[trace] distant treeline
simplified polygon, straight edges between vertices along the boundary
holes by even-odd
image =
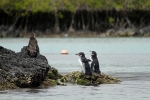
[[[59,33],[73,33],[79,31],[91,32],[102,33],[109,29],[116,29],[114,30],[123,29],[138,29],[135,31],[138,31],[144,27],[146,27],[150,25],[150,0],[0,0],[0,35],[1,37],[12,34],[12,36],[19,36],[21,32],[22,33],[27,34],[25,33],[34,32],[41,32],[46,34]]]

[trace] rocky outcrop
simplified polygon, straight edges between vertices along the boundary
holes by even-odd
[[[107,37],[127,37],[138,36],[142,36],[144,35],[140,33],[138,29],[131,29],[127,28],[129,29],[121,28],[119,29],[111,29],[107,30],[105,34],[106,34]]]
[[[139,30],[139,33],[146,37],[150,36],[150,26],[146,27],[144,27]]]
[[[24,46],[21,50],[21,52],[16,53],[13,51],[0,46],[0,90],[11,89],[22,88],[41,87],[47,87],[57,85],[66,85],[67,82],[74,83],[81,85],[90,85],[109,84],[117,84],[121,82],[120,80],[111,76],[107,75],[103,73],[101,75],[94,73],[92,73],[92,76],[84,75],[80,72],[79,71],[75,71],[71,73],[64,76],[63,76],[59,74],[57,69],[54,68],[49,65],[47,60],[46,57],[38,53],[36,57],[32,57],[28,55],[27,50],[27,46]]]
[[[92,76],[84,75],[82,75],[82,73],[78,71],[75,71],[66,75],[61,78],[61,82],[68,83],[68,82],[71,83],[82,85],[87,85],[85,86],[91,85],[95,85],[93,86],[97,85],[96,86],[100,84],[117,84],[121,82],[120,80],[111,76],[107,75],[103,73],[100,75],[96,73],[94,73],[93,71]]]
[[[51,68],[47,61],[46,57],[40,54],[37,55],[37,57],[30,57],[27,52],[27,46],[24,46],[21,50],[21,52],[16,53],[13,51],[5,48],[1,46],[0,47],[0,90],[5,89],[11,89],[19,87],[21,88],[36,87],[40,86],[43,82],[44,81],[49,70]]]

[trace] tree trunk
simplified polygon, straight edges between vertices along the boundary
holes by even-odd
[[[96,18],[95,27],[95,31],[98,31],[99,29],[99,24],[98,23],[99,19],[98,15],[98,11],[96,11]]]
[[[81,14],[82,26],[82,30],[85,30],[85,26],[84,17],[84,13]]]
[[[57,0],[52,0],[52,5],[54,9],[54,13],[55,21],[53,31],[55,33],[60,33],[59,22],[57,14],[57,10],[58,11],[56,6]]]
[[[135,28],[135,27],[130,21],[126,13],[125,15],[123,12],[120,12],[124,15],[123,16],[127,23],[130,29],[131,28]]]
[[[108,21],[107,18],[108,20],[108,10],[106,10],[106,14],[105,23],[105,27],[107,27],[108,23],[107,25]]]
[[[87,19],[87,24],[85,28],[87,30],[89,30],[90,18],[91,20],[90,15],[90,10],[88,10],[87,13],[87,17],[88,21]]]
[[[94,30],[94,17],[92,12],[91,15],[91,29]]]
[[[80,30],[81,26],[80,19],[80,15],[78,13],[78,17],[77,21],[78,19],[77,24],[77,30]]]
[[[27,30],[28,26],[27,27],[28,23],[28,15],[26,18],[24,30],[24,35],[27,34]]]
[[[13,23],[9,28],[9,30],[10,30],[14,29],[17,22],[20,17],[21,16],[18,16],[14,18]]]
[[[68,32],[70,33],[74,33],[74,27],[73,29],[74,21],[74,17],[76,13],[76,12],[75,10],[73,14],[72,14],[70,28],[69,26]]]
[[[60,33],[59,22],[57,15],[57,11],[55,9],[54,13],[55,19],[55,23],[53,31],[55,33]]]

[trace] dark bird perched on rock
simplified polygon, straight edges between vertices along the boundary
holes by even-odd
[[[27,48],[29,56],[34,57],[36,57],[39,53],[39,48],[38,43],[35,37],[35,34],[31,34],[28,46]]]
[[[99,68],[99,62],[97,57],[97,53],[94,51],[90,51],[91,53],[91,62],[92,60],[91,65],[91,70],[99,74],[101,74],[101,72]]]
[[[82,70],[85,76],[86,75],[90,75],[91,77],[92,73],[92,72],[90,68],[89,61],[92,61],[90,59],[86,59],[85,54],[82,52],[81,52],[77,54],[74,54],[79,56],[79,61],[81,65]]]

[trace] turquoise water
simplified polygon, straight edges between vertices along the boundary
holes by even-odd
[[[94,50],[97,52],[101,71],[109,75],[119,78],[123,82],[120,84],[106,84],[95,87],[91,86],[84,86],[69,84],[66,86],[59,86],[51,87],[44,89],[37,88],[35,89],[26,89],[8,90],[0,92],[0,100],[45,100],[49,99],[54,100],[63,100],[61,99],[70,100],[94,100],[98,99],[109,100],[149,100],[150,98],[150,73],[150,38],[37,38],[40,49],[40,53],[46,56],[50,65],[58,69],[61,74],[66,74],[73,71],[77,70],[81,71],[80,65],[78,61],[78,57],[74,54],[81,51],[84,52],[87,58],[90,58],[90,54],[89,50]],[[22,47],[28,44],[28,38],[7,38],[3,39],[0,39],[0,45],[18,52],[20,51]],[[61,55],[60,53],[62,49],[66,49],[69,53],[68,55]]]

